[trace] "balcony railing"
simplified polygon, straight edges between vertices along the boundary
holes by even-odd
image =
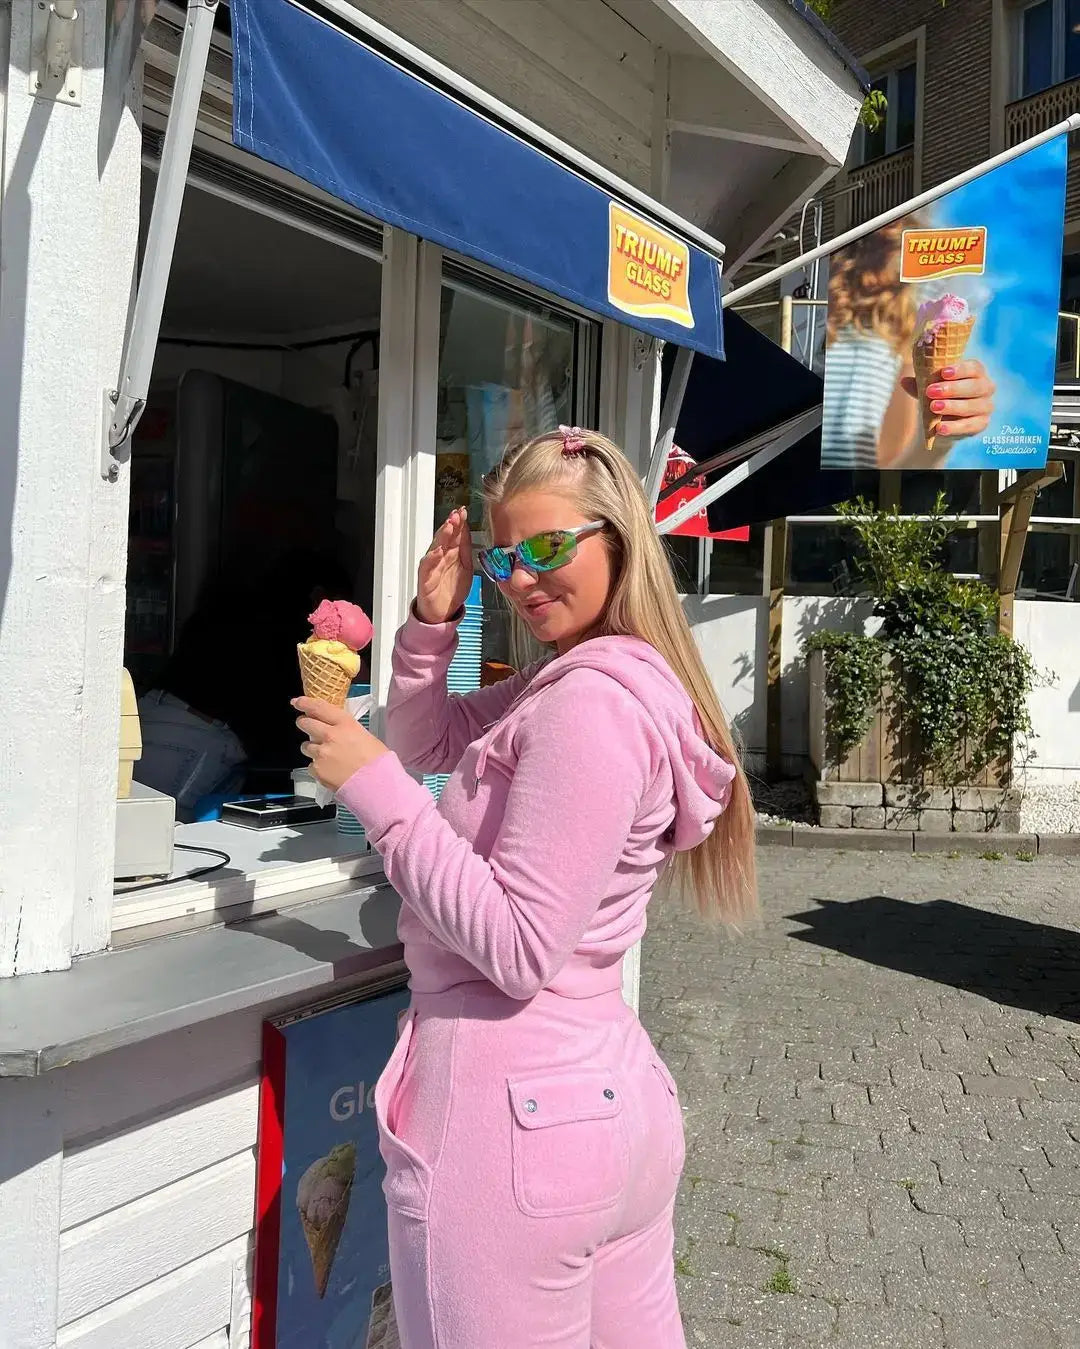
[[[859,225],[902,203],[914,195],[915,167],[913,148],[909,147],[851,170],[849,176],[850,223],[852,227]]]
[[[1005,133],[1007,146],[1013,146],[1061,122],[1080,109],[1080,78],[1052,86],[1021,100],[1008,104],[1005,111],[1006,123]]]

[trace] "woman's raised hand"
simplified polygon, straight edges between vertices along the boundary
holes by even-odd
[[[468,597],[473,579],[472,545],[467,508],[457,508],[436,533],[431,545],[419,564],[415,611],[422,622],[432,624],[446,622],[459,612]]]

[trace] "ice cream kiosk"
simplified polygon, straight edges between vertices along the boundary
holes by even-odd
[[[647,34],[602,0],[532,0],[487,9],[404,0],[274,0],[44,7],[14,0],[5,109],[4,273],[26,247],[28,313],[10,314],[19,286],[0,289],[0,379],[12,380],[0,408],[18,422],[13,570],[0,607],[0,664],[13,652],[12,719],[57,752],[18,762],[20,791],[8,791],[0,908],[0,1345],[24,1349],[395,1349],[372,1093],[407,997],[394,894],[357,821],[316,800],[288,703],[301,690],[299,647],[340,637],[308,626],[323,601],[358,603],[373,621],[368,669],[350,664],[337,690],[379,723],[391,677],[391,650],[438,514],[468,499],[511,439],[563,423],[599,427],[638,456],[643,475],[665,434],[658,398],[661,344],[722,358],[721,244],[662,197],[669,177],[695,211],[714,197],[750,249],[845,150],[860,84],[809,21],[759,22],[751,75],[715,59],[721,36],[646,0]],[[791,198],[756,208],[733,165],[721,189],[667,111],[671,52],[684,51],[709,108],[753,109],[737,161],[762,160],[747,182],[792,182]],[[518,660],[493,593],[477,580],[450,682],[463,691],[504,675]],[[776,42],[818,92],[778,124],[786,151],[760,144],[758,117],[774,118]],[[78,656],[26,676],[24,652],[50,627],[78,634]],[[306,820],[230,822],[229,803],[295,798]],[[168,788],[150,783],[156,744],[176,769]],[[56,487],[63,481],[87,486],[74,505]],[[625,992],[636,997],[636,965],[627,961]],[[806,119],[805,154],[790,137]]]

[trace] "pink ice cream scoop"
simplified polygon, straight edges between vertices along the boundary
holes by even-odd
[[[367,647],[373,636],[373,627],[369,618],[359,606],[347,601],[339,600],[335,601],[323,600],[309,618],[314,638],[318,640],[337,641],[358,652]]]
[[[953,322],[965,322],[970,316],[970,309],[967,301],[962,297],[952,293],[947,293],[937,298],[926,301],[919,306],[917,317],[918,326],[924,334],[934,332],[946,323]]]

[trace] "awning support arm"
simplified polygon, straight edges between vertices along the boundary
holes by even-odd
[[[664,500],[678,492],[686,481],[708,475],[730,464],[747,458],[758,450],[772,443],[775,438],[786,434],[790,429],[796,432],[795,439],[799,439],[816,429],[821,424],[822,410],[821,405],[817,405],[752,437],[737,445],[695,465],[661,493],[659,500]]]
[[[1038,146],[1061,135],[1080,130],[1080,114],[1074,114],[1067,119],[897,206],[858,226],[730,291],[722,297],[722,307],[729,307],[774,284],[781,278],[841,249],[870,233],[927,205],[952,191],[969,183]]]
[[[703,492],[656,525],[660,535],[669,533],[742,483],[773,461],[812,430],[821,414],[819,406],[785,424],[785,429],[777,433],[773,440],[716,482],[706,487]]]
[[[119,476],[119,466],[128,456],[132,434],[144,409],[149,390],[178,227],[218,0],[188,0],[187,15],[145,248],[129,332],[116,388],[106,392],[101,471],[107,481],[115,482]]]
[[[677,424],[688,382],[694,354],[690,348],[679,347],[676,352],[669,384],[664,399],[661,412],[657,438],[654,445],[645,484],[645,489],[651,509],[655,512],[665,469],[673,443]]]

